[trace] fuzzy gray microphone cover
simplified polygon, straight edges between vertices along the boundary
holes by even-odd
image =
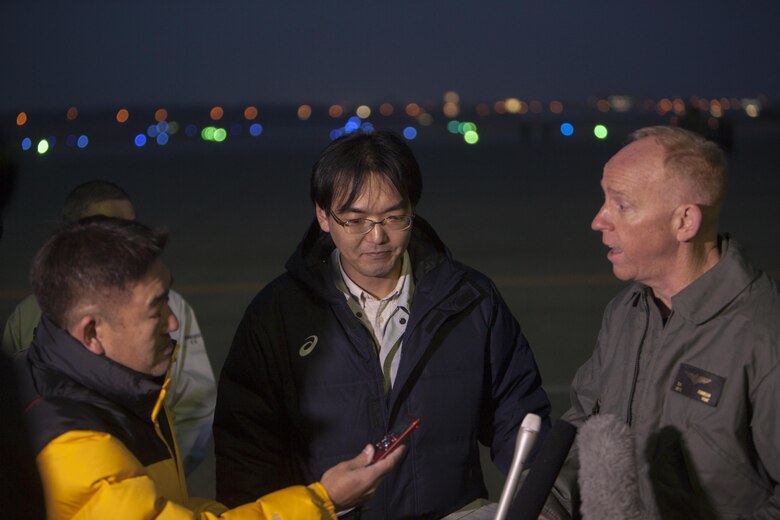
[[[627,424],[614,415],[606,414],[590,417],[579,429],[577,439],[580,466],[578,478],[582,503],[580,509],[584,519],[591,520],[647,520],[651,517],[642,512],[639,498],[633,434]]]

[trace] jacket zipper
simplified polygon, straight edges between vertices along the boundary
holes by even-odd
[[[633,414],[632,410],[633,406],[633,401],[635,396],[637,383],[640,367],[640,360],[644,342],[649,325],[649,310],[646,297],[642,298],[645,312],[645,324],[636,355],[632,384],[627,405],[626,418],[626,423],[630,426],[633,420]]]

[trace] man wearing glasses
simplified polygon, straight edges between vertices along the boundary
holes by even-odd
[[[351,515],[362,518],[439,518],[486,494],[480,467],[477,441],[490,447],[495,464],[506,473],[511,461],[518,426],[528,412],[542,415],[546,432],[550,407],[531,349],[510,311],[489,278],[455,261],[429,224],[413,212],[423,188],[419,167],[409,147],[393,133],[352,134],[330,143],[312,170],[311,193],[316,219],[286,266],[287,272],[265,287],[249,306],[239,326],[220,379],[215,424],[218,499],[235,505],[262,492],[318,478],[326,468],[413,417],[420,417],[420,427],[408,437],[406,457],[377,490],[375,497]]]

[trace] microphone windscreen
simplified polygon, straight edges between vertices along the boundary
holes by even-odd
[[[562,466],[574,441],[578,429],[570,423],[559,419],[555,423],[546,438],[531,468],[515,498],[509,510],[508,518],[514,520],[537,520]]]
[[[579,482],[581,498],[580,511],[585,519],[602,519],[617,518],[629,520],[637,520],[643,518],[639,499],[633,437],[627,424],[619,418],[610,414],[592,416],[580,427],[577,442],[579,462]]]

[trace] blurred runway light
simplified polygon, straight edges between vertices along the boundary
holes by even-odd
[[[459,130],[460,122],[456,120],[452,120],[447,123],[447,129],[450,133],[455,134],[459,133]]]
[[[464,135],[468,132],[475,132],[477,131],[477,127],[475,123],[471,122],[462,122],[459,126],[459,132]]]
[[[761,109],[760,103],[756,100],[742,100],[742,105],[747,115],[752,118],[758,117]]]
[[[32,140],[28,137],[24,137],[21,142],[21,146],[22,150],[27,151],[31,148],[32,144]]]
[[[567,122],[560,125],[560,130],[561,134],[567,137],[571,136],[574,132],[574,128],[572,124]]]
[[[53,136],[49,136],[47,140],[49,144],[49,147],[50,149],[55,147],[57,143],[57,141],[56,137],[52,135]]]
[[[442,108],[443,113],[446,117],[450,118],[454,118],[458,115],[460,111],[460,107],[457,103],[449,102],[445,102]]]
[[[37,148],[37,152],[42,155],[46,153],[49,149],[49,144],[47,140],[45,139],[41,139],[38,143]]]
[[[374,125],[370,122],[363,122],[360,127],[360,131],[366,134],[372,134],[375,130]]]
[[[248,120],[253,120],[257,118],[258,114],[258,109],[254,106],[249,106],[245,108],[244,113],[244,118]]]
[[[422,113],[422,111],[419,105],[415,103],[410,103],[406,105],[405,110],[406,114],[410,117],[416,117]]]
[[[166,109],[162,108],[161,108],[157,110],[156,109],[154,116],[155,121],[159,122],[162,121],[166,120],[168,117],[168,113]]]
[[[66,114],[66,118],[70,121],[71,121],[75,120],[78,116],[78,109],[73,106],[68,109],[68,110]]]
[[[227,136],[227,131],[223,128],[216,128],[214,131],[213,138],[215,142],[222,142],[226,140]]]
[[[224,111],[222,107],[218,106],[213,106],[215,107],[212,107],[209,113],[210,118],[214,121],[216,121],[221,120],[224,114]]]
[[[332,105],[331,107],[330,105],[328,112],[329,116],[335,119],[342,117],[344,110],[342,106],[340,105]]]
[[[371,108],[366,105],[360,105],[356,110],[356,115],[361,119],[367,119],[371,114]]]
[[[148,127],[146,132],[149,137],[154,138],[160,133],[157,125],[153,124]]]
[[[298,107],[297,112],[297,116],[299,120],[307,120],[311,117],[312,113],[312,107],[307,104],[303,104]]]
[[[630,96],[620,95],[609,96],[608,100],[610,107],[616,112],[624,113],[629,111],[633,106],[633,100]]]
[[[417,130],[413,127],[410,126],[403,129],[403,136],[408,140],[414,140],[417,136]]]
[[[252,137],[257,137],[261,135],[263,131],[263,129],[262,125],[258,123],[255,123],[250,126],[249,131],[250,135],[254,136]]]
[[[497,101],[494,105],[494,111],[498,114],[502,114],[506,113],[506,105],[505,101]]]
[[[122,123],[124,123],[128,121],[129,117],[129,111],[123,108],[118,110],[115,117],[117,122]]]
[[[464,134],[464,141],[468,144],[472,145],[477,143],[479,140],[479,136],[476,130],[467,130]]]
[[[419,115],[417,118],[418,123],[423,126],[430,126],[433,122],[433,116],[429,113],[426,112]]]
[[[392,115],[394,111],[394,106],[390,103],[382,103],[379,108],[379,110],[380,114],[384,116],[388,116]]]
[[[608,135],[608,131],[606,126],[602,124],[599,124],[594,126],[593,132],[595,137],[601,140],[605,139]]]
[[[355,116],[351,116],[348,120],[344,127],[345,133],[349,134],[357,131],[360,127],[361,122],[359,117]]]
[[[504,102],[504,107],[506,112],[513,114],[519,113],[522,105],[522,103],[519,99],[515,98],[507,98]]]
[[[135,146],[139,148],[144,146],[147,142],[146,135],[142,133],[140,133],[135,136],[134,141]]]
[[[212,126],[207,126],[209,127],[204,127],[202,131],[201,132],[201,138],[206,141],[213,141],[216,128]]]
[[[490,106],[485,103],[481,103],[476,106],[476,112],[479,116],[483,117],[487,117],[490,113]]]
[[[549,103],[549,111],[554,114],[559,114],[563,112],[563,104],[559,101],[555,100]]]
[[[167,133],[161,133],[156,137],[156,141],[160,146],[167,144],[169,140],[169,137]]]
[[[25,125],[28,120],[28,117],[26,113],[22,111],[18,113],[16,120],[16,124],[17,126],[21,126]]]
[[[85,135],[81,135],[77,140],[77,147],[81,149],[85,148],[88,146],[89,142],[89,138]]]

